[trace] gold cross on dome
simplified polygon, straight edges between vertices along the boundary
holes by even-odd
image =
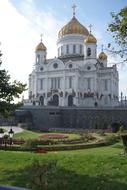
[[[73,17],[75,17],[75,10],[77,6],[76,6],[74,3],[72,7],[73,11]]]
[[[90,30],[90,34],[91,32],[91,30],[93,26],[91,23],[89,26]]]
[[[104,45],[102,43],[101,48],[102,53],[103,51]]]
[[[43,34],[40,35],[41,39],[41,43],[42,42],[42,38]]]

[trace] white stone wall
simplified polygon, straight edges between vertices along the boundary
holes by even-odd
[[[119,79],[117,70],[115,66],[111,67],[107,67],[107,61],[104,61],[103,66],[97,62],[96,44],[84,44],[85,36],[74,34],[76,35],[67,35],[57,41],[59,52],[59,56],[61,56],[61,48],[62,46],[63,55],[66,56],[67,54],[66,49],[68,45],[69,49],[69,55],[73,54],[73,45],[76,45],[76,50],[75,54],[80,54],[80,44],[83,48],[84,60],[80,61],[77,60],[75,61],[70,60],[64,63],[64,62],[57,58],[55,58],[47,63],[45,63],[46,51],[37,51],[35,55],[36,58],[35,67],[30,76],[29,77],[29,92],[32,96],[31,101],[37,102],[38,105],[40,100],[39,98],[43,95],[44,101],[44,105],[48,105],[48,101],[49,102],[53,100],[54,95],[57,95],[59,99],[59,106],[68,106],[68,98],[72,99],[73,105],[83,107],[81,106],[87,107],[91,107],[99,106],[105,107],[106,106],[118,106],[118,101],[116,97],[119,93]],[[60,83],[59,87],[52,89],[52,80],[58,81],[59,78]],[[91,54],[88,58],[87,53],[87,48],[91,48]],[[38,54],[40,57],[40,61],[38,62],[37,58]],[[71,80],[71,87],[70,84],[70,79]],[[43,88],[40,88],[42,84]]]

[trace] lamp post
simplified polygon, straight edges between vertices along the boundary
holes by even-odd
[[[0,146],[1,148],[3,141],[4,131],[1,127],[0,129]]]
[[[14,130],[13,132],[12,128],[10,128],[9,132],[8,132],[10,140],[10,147],[12,144],[12,139],[14,134]]]

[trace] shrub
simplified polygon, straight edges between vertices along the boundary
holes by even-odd
[[[27,170],[29,174],[29,182],[28,187],[32,189],[33,190],[38,190],[47,189],[52,186],[52,177],[53,175],[56,171],[57,162],[55,161],[50,161],[43,163],[42,161],[34,160],[32,164],[28,170]]]
[[[25,141],[25,142],[22,146],[23,149],[31,149],[36,148],[38,144],[37,141],[29,139],[30,140]]]
[[[121,125],[118,132],[121,133],[124,131],[124,127],[125,126]]]
[[[96,139],[94,138],[96,137],[91,136],[93,135],[89,133],[83,133],[81,134],[81,138],[84,142],[88,142]]]
[[[106,143],[111,144],[113,144],[119,141],[119,137],[113,134],[114,135],[106,136],[105,141],[106,139]]]
[[[126,154],[127,156],[127,134],[121,134],[121,138],[123,143],[124,150],[124,154]]]
[[[101,136],[106,136],[106,135],[104,130],[98,130],[97,133]]]

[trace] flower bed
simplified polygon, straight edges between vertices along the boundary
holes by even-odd
[[[44,139],[64,139],[68,138],[68,135],[66,134],[46,134],[39,136]]]
[[[47,151],[41,148],[37,148],[35,151],[35,153],[46,153]]]
[[[23,140],[13,140],[13,142],[11,142],[15,145],[22,145],[26,142]]]

